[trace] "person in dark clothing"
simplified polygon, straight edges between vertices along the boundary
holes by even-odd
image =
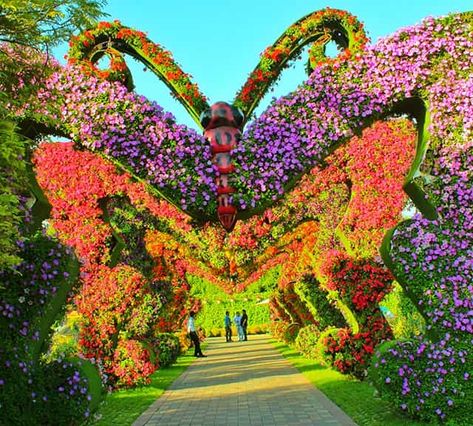
[[[225,331],[226,338],[226,342],[232,342],[232,333],[231,322],[232,324],[228,311],[226,311],[224,319]]]
[[[192,310],[189,315],[187,330],[190,337],[194,345],[194,356],[197,357],[207,357],[201,351],[199,338],[196,330],[194,316],[195,318],[195,314]]]
[[[247,311],[243,309],[242,312],[241,321],[240,323],[243,330],[244,339],[242,340],[247,341],[247,335],[248,317],[246,312]]]

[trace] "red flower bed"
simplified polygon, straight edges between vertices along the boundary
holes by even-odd
[[[133,183],[128,175],[117,173],[115,166],[92,153],[74,150],[71,143],[41,145],[34,158],[38,179],[53,206],[50,222],[59,239],[74,248],[82,263],[81,273],[83,284],[81,291],[75,298],[76,308],[83,318],[79,344],[84,356],[99,361],[103,366],[109,385],[127,386],[144,381],[158,366],[142,361],[139,367],[137,359],[144,357],[144,352],[128,351],[133,357],[126,361],[126,342],[153,336],[156,331],[156,323],[159,316],[166,317],[163,311],[159,290],[152,287],[152,278],[145,278],[140,271],[124,264],[110,267],[113,238],[113,228],[104,221],[104,213],[99,204],[102,198],[126,193],[132,201],[139,206],[146,205],[150,210],[167,214],[174,210],[166,203],[155,200],[148,195],[141,184]],[[183,307],[188,287],[176,291],[175,305]],[[119,365],[128,365],[128,361],[138,367],[126,376]],[[169,323],[165,330],[176,329],[178,323]],[[124,347],[119,350],[118,343]]]
[[[150,361],[150,351],[144,347],[142,343],[136,340],[120,340],[114,353],[112,370],[111,371],[117,379],[117,386],[122,387],[130,387],[138,385],[149,384],[150,380],[149,376],[155,371],[158,365]]]

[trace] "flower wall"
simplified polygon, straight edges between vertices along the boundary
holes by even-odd
[[[49,424],[68,425],[72,422],[82,422],[95,410],[101,398],[101,386],[99,377],[91,365],[84,360],[70,360],[62,359],[48,360],[43,357],[49,346],[51,328],[54,322],[61,317],[67,299],[77,287],[78,263],[71,250],[31,226],[32,220],[31,212],[25,205],[26,198],[21,198],[27,226],[20,226],[16,253],[22,260],[14,266],[0,271],[0,335],[2,343],[0,350],[0,399],[2,403],[2,421],[6,424]]]
[[[449,98],[453,103],[458,92],[468,93],[468,77],[471,67],[470,14],[452,16],[441,20],[427,19],[423,24],[406,29],[367,48],[365,52],[351,61],[323,65],[315,69],[308,81],[291,94],[276,100],[261,116],[249,125],[235,154],[235,162],[240,178],[236,184],[240,207],[254,206],[272,202],[285,192],[284,188],[294,176],[307,170],[322,160],[335,146],[351,137],[355,129],[362,127],[370,120],[388,112],[403,99],[419,96],[426,102],[433,119],[445,116],[446,124],[451,125],[452,118],[447,118],[452,103],[445,104],[445,94],[446,78],[448,78]],[[435,153],[442,144],[456,143],[451,132],[444,141],[437,123],[431,126],[431,139],[430,152]],[[465,130],[463,137],[467,137],[471,128],[470,115],[463,113],[469,109],[469,97],[458,99],[460,116],[454,120],[461,123]],[[447,77],[444,72],[446,68],[450,70]]]
[[[288,96],[275,101],[264,113],[247,128],[241,142],[234,153],[237,179],[235,185],[237,192],[234,197],[242,213],[246,217],[271,205],[293,186],[295,180],[318,164],[338,145],[349,140],[356,130],[385,115],[406,98],[419,97],[426,103],[431,118],[447,116],[451,105],[445,105],[445,83],[465,86],[470,66],[471,42],[469,38],[469,14],[464,14],[436,20],[432,18],[382,41],[349,58],[343,56],[337,61],[330,61],[315,68],[309,80]],[[215,168],[210,161],[210,154],[202,137],[190,130],[176,124],[172,116],[155,105],[128,91],[118,82],[110,83],[89,75],[85,77],[78,68],[71,67],[53,75],[47,82],[47,90],[43,90],[27,111],[20,111],[23,117],[43,115],[45,123],[54,121],[57,128],[87,148],[101,151],[150,184],[176,205],[197,217],[213,217],[215,210]],[[442,129],[432,126],[431,152],[437,151]],[[467,98],[461,98],[460,112],[469,108]],[[467,121],[461,119],[466,131],[472,127]],[[419,160],[426,147],[419,146]],[[111,101],[114,111],[103,106]]]
[[[379,303],[386,294],[391,290],[393,277],[388,270],[370,259],[366,260],[358,260],[351,258],[344,253],[334,251],[327,253],[322,272],[327,279],[326,288],[337,292],[342,302],[351,310],[358,324],[357,330],[346,328],[333,329],[331,333],[325,333],[321,343],[323,347],[322,358],[344,373],[350,373],[361,379],[365,377],[368,366],[375,348],[379,344],[387,340],[391,340],[393,336],[390,328],[379,308]]]
[[[152,200],[141,184],[133,183],[129,175],[118,173],[114,165],[91,153],[75,151],[70,143],[42,144],[34,158],[38,181],[43,187],[52,204],[50,228],[64,243],[74,247],[81,261],[82,290],[75,298],[75,306],[82,318],[79,342],[82,355],[100,364],[104,379],[108,385],[119,387],[147,383],[151,374],[159,367],[159,355],[153,345],[145,344],[155,340],[156,333],[178,330],[187,312],[188,286],[177,273],[168,272],[175,264],[160,266],[159,262],[164,253],[154,253],[155,246],[150,246],[145,240],[145,235],[153,226],[153,221],[145,212],[139,213],[131,203],[141,206],[148,201],[151,208],[165,216],[171,209],[165,202]],[[119,196],[119,207],[112,201]],[[122,198],[125,193],[129,197],[128,202]],[[145,227],[143,233],[137,226]],[[156,255],[156,262],[152,259],[151,255]],[[146,256],[147,248],[151,256]],[[136,250],[132,252],[133,244]]]
[[[49,123],[52,119],[51,131],[68,135],[72,139],[89,150],[101,152],[140,179],[144,180],[155,189],[155,193],[175,201],[176,194],[180,194],[177,204],[181,209],[195,215],[212,215],[216,209],[216,203],[213,195],[216,191],[214,179],[216,168],[211,161],[211,154],[203,137],[185,126],[177,124],[172,114],[164,111],[160,106],[133,92],[129,92],[122,84],[105,81],[91,75],[84,75],[79,66],[63,68],[46,81],[47,89],[40,92],[37,100],[32,100],[35,117],[40,114],[42,120]]]
[[[473,276],[472,229],[473,164],[472,145],[468,143],[461,147],[449,147],[441,150],[438,165],[432,170],[433,181],[431,192],[438,202],[439,219],[429,221],[418,214],[410,221],[399,225],[387,238],[383,253],[387,263],[391,266],[395,275],[410,297],[415,300],[427,324],[427,334],[407,342],[399,342],[382,347],[372,368],[377,385],[403,410],[414,416],[418,416],[432,421],[438,419],[445,420],[454,416],[464,420],[469,418],[473,392],[471,376],[473,332],[473,293],[472,280]]]
[[[276,296],[273,302],[273,319],[278,321],[273,331],[287,341],[294,341],[302,328],[304,336],[297,340],[298,346],[307,348],[307,352],[319,360],[333,366],[342,372],[364,378],[376,345],[392,338],[392,333],[379,308],[379,302],[390,289],[394,278],[383,266],[377,250],[387,229],[400,220],[402,208],[406,201],[401,188],[409,161],[413,156],[414,135],[412,125],[404,120],[387,122],[379,122],[364,131],[361,137],[352,139],[347,146],[336,151],[327,161],[325,180],[319,181],[318,187],[322,185],[332,186],[332,191],[325,193],[322,198],[330,201],[319,205],[318,227],[310,232],[308,228],[302,228],[302,237],[293,232],[294,242],[288,246],[289,257],[284,263],[279,285],[288,293],[285,297]],[[337,188],[337,182],[345,184],[349,190],[344,197],[334,197],[333,187]],[[315,342],[316,348],[309,348],[307,341]],[[302,198],[303,205],[311,205],[307,198]],[[308,313],[313,317],[307,322]],[[315,173],[320,178],[322,173]],[[305,306],[298,305],[302,301]]]

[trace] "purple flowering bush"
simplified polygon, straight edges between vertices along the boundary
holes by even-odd
[[[471,420],[471,408],[473,404],[473,349],[473,148],[473,143],[469,142],[463,146],[445,148],[440,153],[439,160],[432,172],[432,183],[429,188],[433,198],[437,201],[439,217],[435,220],[427,220],[418,213],[409,221],[398,225],[386,238],[383,256],[410,297],[417,302],[418,307],[427,324],[427,335],[410,341],[392,342],[379,349],[371,373],[376,385],[391,401],[395,401],[402,410],[428,421],[454,419]]]
[[[433,121],[429,130],[431,134],[430,154],[435,157],[439,147],[444,144],[457,143],[454,135],[471,134],[473,123],[471,97],[462,95],[471,92],[471,78],[473,43],[471,36],[472,13],[467,13],[438,19],[427,18],[422,24],[404,29],[370,47],[350,61],[324,65],[315,69],[308,80],[294,92],[273,102],[264,113],[247,127],[240,144],[234,153],[234,162],[237,168],[235,187],[237,191],[234,197],[242,210],[270,205],[296,183],[299,176],[322,162],[324,158],[340,144],[346,142],[360,129],[393,111],[411,113],[411,107],[399,103],[408,98],[419,98],[427,107]],[[455,95],[451,94],[452,88],[459,88]]]
[[[49,424],[68,425],[75,421],[81,421],[88,416],[92,398],[89,378],[93,377],[83,370],[83,361],[73,362],[59,359],[49,362],[42,361],[41,354],[48,349],[51,325],[62,312],[67,298],[77,279],[78,267],[77,262],[69,250],[48,237],[38,233],[24,239],[19,245],[19,255],[22,259],[21,263],[11,268],[0,270],[0,336],[2,343],[0,350],[0,394],[2,421],[6,424]],[[95,394],[101,390],[94,389]]]
[[[84,75],[78,67],[66,67],[51,76],[46,83],[47,89],[40,92],[38,100],[32,109],[35,115],[41,114],[41,120],[55,123],[56,130],[68,136],[78,145],[101,153],[135,176],[145,181],[162,196],[190,214],[202,217],[209,216],[216,212],[216,185],[214,181],[217,168],[212,163],[210,150],[203,136],[183,125],[176,124],[173,114],[164,111],[160,106],[133,92],[129,92],[126,87],[117,82],[109,82],[90,75]]]

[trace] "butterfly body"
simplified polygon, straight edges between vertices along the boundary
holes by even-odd
[[[201,123],[204,128],[204,136],[210,145],[213,163],[218,167],[218,176],[216,177],[217,191],[217,215],[220,222],[227,231],[231,231],[236,223],[237,210],[233,203],[231,194],[236,191],[231,185],[230,175],[234,172],[235,168],[232,162],[231,153],[236,147],[241,137],[240,127],[243,122],[243,115],[234,107],[224,102],[218,102],[213,105],[201,115]]]

